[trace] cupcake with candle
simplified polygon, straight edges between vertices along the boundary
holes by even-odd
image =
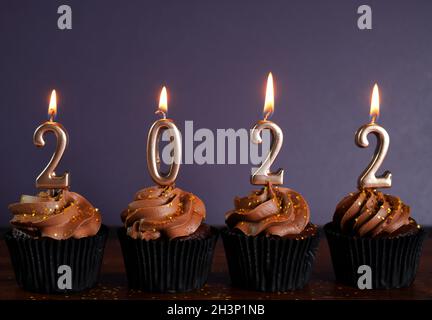
[[[5,234],[5,240],[7,244],[18,285],[26,290],[43,293],[58,293],[79,292],[93,287],[97,282],[102,261],[107,234],[107,228],[101,225],[101,214],[84,197],[76,193],[69,191],[69,173],[59,177],[52,170],[50,174],[45,174],[47,169],[37,178],[37,187],[49,190],[40,192],[35,196],[23,195],[18,203],[12,203],[9,208],[13,216],[11,221],[12,229]],[[43,135],[47,132],[55,132],[59,145],[67,146],[67,134],[64,128],[58,123],[53,121],[53,113],[52,118],[37,129],[35,133],[35,145],[44,146]],[[51,99],[55,99],[54,91]]]
[[[373,289],[383,289],[407,287],[414,281],[418,266],[423,241],[425,237],[425,231],[411,216],[410,207],[397,197],[377,190],[379,188],[387,188],[391,186],[391,173],[385,172],[383,176],[376,177],[375,173],[385,156],[389,145],[389,136],[384,128],[375,123],[379,107],[378,87],[375,85],[372,97],[371,111],[372,119],[371,123],[362,126],[356,134],[356,144],[362,147],[368,147],[367,134],[372,133],[377,134],[379,147],[377,149],[374,160],[359,178],[359,190],[348,195],[342,199],[336,207],[332,222],[327,224],[324,228],[328,239],[336,280],[342,283],[352,286]],[[370,270],[370,281],[364,275],[365,270]]]
[[[175,186],[176,177],[178,173],[181,156],[181,145],[180,134],[172,119],[165,119],[166,105],[166,91],[164,87],[161,94],[159,112],[163,114],[163,118],[155,122],[149,133],[147,148],[149,174],[157,185],[143,189],[137,192],[133,200],[122,213],[121,217],[124,227],[119,229],[118,233],[124,258],[129,288],[155,292],[185,292],[200,288],[205,284],[210,270],[217,234],[215,229],[203,223],[206,215],[206,209],[202,200],[197,196]],[[173,137],[172,142],[174,146],[172,163],[168,174],[164,175],[160,174],[157,159],[157,142],[163,129],[170,130]]]
[[[318,228],[310,222],[310,209],[304,198],[294,190],[269,184],[260,190],[254,191],[248,196],[243,198],[234,198],[234,210],[227,212],[225,217],[228,228],[222,230],[222,234],[232,285],[244,288],[261,291],[280,292],[304,288],[309,279],[319,241]]]
[[[276,173],[262,172],[260,168],[252,177],[251,182],[256,185],[265,185],[259,190],[254,191],[245,197],[236,197],[234,201],[234,209],[226,213],[225,217],[227,228],[221,230],[232,284],[239,287],[253,290],[278,292],[299,289],[305,286],[309,279],[319,241],[319,234],[316,226],[310,222],[310,210],[308,204],[301,194],[291,189],[280,186],[283,182],[283,169]],[[274,123],[266,119],[273,108],[273,83],[271,73],[268,78],[265,111],[266,115],[264,120],[259,122],[252,130],[251,138],[254,143],[261,143],[260,135],[263,129],[271,130],[274,138],[274,144],[282,143],[282,130]]]

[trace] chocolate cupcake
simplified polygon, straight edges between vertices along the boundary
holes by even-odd
[[[232,285],[243,288],[261,291],[285,291],[299,289],[305,286],[309,279],[319,240],[319,234],[316,226],[310,223],[310,209],[304,198],[296,191],[286,188],[269,185],[260,190],[252,192],[249,196],[242,198],[237,197],[234,201],[235,209],[226,213],[225,217],[228,228],[223,229],[222,234]]]
[[[120,216],[125,227],[119,229],[118,233],[124,258],[129,287],[146,291],[159,292],[184,292],[200,288],[205,284],[210,271],[217,234],[215,229],[203,223],[206,215],[206,209],[204,203],[196,196],[173,186],[154,186],[138,191],[134,200]]]
[[[418,266],[423,241],[425,237],[425,232],[410,215],[410,208],[397,197],[383,193],[373,189],[363,189],[345,197],[337,206],[334,214],[333,221],[325,226],[325,230],[329,244],[336,280],[347,285],[357,287],[360,275],[359,266],[369,266],[372,273],[372,289],[407,287],[414,281]]]
[[[85,198],[78,194],[67,190],[61,190],[55,196],[45,192],[41,192],[36,196],[23,195],[18,203],[11,204],[9,208],[13,215],[11,222],[12,229],[6,233],[5,238],[11,258],[17,282],[20,287],[33,292],[48,293],[79,292],[93,287],[97,282],[102,261],[107,234],[107,228],[101,225],[101,214]]]

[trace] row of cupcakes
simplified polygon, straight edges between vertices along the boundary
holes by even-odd
[[[181,158],[181,144],[180,133],[172,120],[166,118],[167,106],[166,88],[162,90],[158,111],[163,117],[154,123],[149,133],[147,147],[147,163],[150,175],[157,185],[140,190],[121,215],[123,227],[118,230],[129,287],[146,291],[169,292],[182,292],[200,288],[206,281],[210,270],[217,237],[221,232],[232,284],[243,288],[262,291],[284,291],[300,289],[308,283],[319,242],[318,227],[311,223],[309,205],[300,193],[283,186],[283,170],[270,172],[270,163],[281,146],[283,137],[281,128],[267,119],[273,110],[273,79],[270,73],[268,80],[264,120],[258,122],[252,130],[251,138],[254,143],[260,143],[263,130],[271,130],[275,147],[262,167],[251,176],[252,184],[261,185],[261,189],[253,191],[246,197],[235,197],[233,209],[225,214],[226,227],[220,231],[204,223],[207,211],[203,202],[198,196],[174,186]],[[13,215],[12,228],[5,236],[18,284],[27,290],[39,292],[58,292],[81,291],[93,287],[98,281],[108,230],[101,222],[101,213],[82,196],[70,190],[68,172],[61,176],[56,175],[51,163],[37,179],[37,187],[49,190],[40,192],[35,196],[23,195],[19,202],[8,206]],[[396,288],[409,286],[415,278],[425,232],[410,215],[410,208],[398,198],[381,192],[377,188],[391,186],[391,176],[388,172],[382,177],[375,177],[372,170],[383,156],[377,153],[372,165],[360,179],[359,190],[348,195],[337,205],[332,222],[328,223],[324,228],[328,241],[337,281],[357,287],[358,268],[365,265],[371,267],[373,288]],[[44,146],[44,133],[54,132],[62,149],[52,157],[58,163],[67,143],[67,133],[61,125],[53,120],[53,114],[50,110],[51,119],[36,129],[34,143],[38,146]],[[172,160],[168,173],[161,173],[157,142],[164,130],[170,130],[173,145]],[[374,117],[372,122],[360,128],[356,136],[359,145],[367,147],[367,134],[372,133],[388,145],[388,137],[384,129],[376,124]],[[68,266],[73,273],[70,288],[58,287],[58,266]],[[377,148],[380,153],[386,148]]]
[[[184,292],[200,288],[204,285],[210,272],[215,244],[220,231],[204,223],[206,212],[205,206],[198,196],[172,186],[154,186],[140,190],[121,216],[124,226],[118,230],[128,280],[129,288],[155,292]],[[97,283],[102,261],[108,228],[101,224],[101,215],[84,197],[66,189],[57,194],[39,193],[36,197],[22,196],[20,202],[9,206],[13,216],[11,223],[13,227],[5,236],[18,285],[29,291],[53,293],[82,291],[92,287]],[[225,214],[227,227],[220,230],[222,236],[232,284],[238,287],[261,291],[284,291],[302,289],[308,282],[319,241],[319,233],[316,225],[310,223],[310,213],[308,204],[300,194],[288,188],[269,185],[242,198],[236,198],[234,209]],[[373,288],[396,288],[409,286],[414,280],[425,233],[410,216],[409,207],[396,197],[373,190],[362,190],[348,195],[337,206],[332,222],[324,227],[330,247],[336,279],[340,282],[357,287],[358,266],[369,265],[373,273]],[[68,265],[72,271],[72,287],[67,289],[58,287],[58,266]]]

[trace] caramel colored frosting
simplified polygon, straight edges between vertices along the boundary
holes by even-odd
[[[312,232],[316,229],[309,224],[310,214],[310,210],[308,205],[304,198],[297,192],[288,188],[278,187],[270,185],[258,191],[254,191],[246,197],[236,197],[234,201],[235,209],[226,213],[225,217],[227,225],[232,229],[237,229],[246,235],[251,236],[255,236],[261,234],[278,236],[283,237],[289,237],[293,235],[299,235],[305,231]]]
[[[41,192],[36,196],[31,196],[25,195],[21,196],[20,202],[9,205],[9,209],[12,213],[13,217],[10,223],[16,228],[33,237],[47,237],[59,240],[73,238],[77,239],[94,235],[98,232],[101,225],[101,216],[98,210],[93,207],[85,198],[78,194],[67,190],[62,190],[57,196],[51,196],[45,192]]]
[[[416,221],[410,217],[410,207],[403,203],[400,198],[370,189],[365,189],[348,195],[337,205],[334,216],[333,222],[340,227],[341,231],[345,233],[363,237],[366,236],[374,237],[381,236],[393,236],[410,231],[418,227]]]
[[[205,218],[206,212],[205,206],[201,199],[191,193],[182,190],[173,186],[162,187],[160,186],[153,186],[141,190],[137,192],[133,202],[129,204],[127,209],[121,214],[121,218],[127,231],[127,235],[135,239],[154,240],[163,236],[171,239],[188,236],[194,233],[199,227]]]

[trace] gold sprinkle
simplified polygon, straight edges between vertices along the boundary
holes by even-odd
[[[358,204],[358,206],[361,206],[362,202],[359,201]]]

